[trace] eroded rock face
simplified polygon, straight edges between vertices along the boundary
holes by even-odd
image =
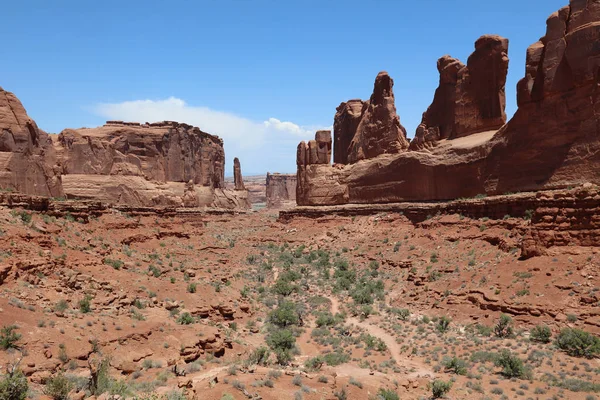
[[[406,130],[401,124],[395,108],[395,100],[393,90],[393,81],[387,72],[380,72],[376,78],[373,93],[363,112],[359,123],[349,145],[347,163],[354,163],[360,160],[373,158],[383,154],[397,154],[407,149],[409,145],[406,135]],[[346,140],[351,135],[350,131],[337,135]],[[352,104],[357,108],[357,104]]]
[[[266,191],[267,207],[272,208],[280,208],[288,205],[292,206],[295,205],[296,199],[296,192],[297,176],[294,174],[283,174],[275,173],[273,174],[267,173],[266,180]]]
[[[63,194],[61,184],[60,169],[56,164],[56,159],[49,135],[38,128],[34,120],[28,116],[24,107],[15,95],[0,88],[0,187],[27,193],[60,198]]]
[[[475,44],[475,50],[469,58],[466,66],[458,60],[446,55],[438,60],[437,67],[440,74],[439,85],[435,93],[433,102],[423,116],[422,120],[410,145],[410,150],[420,150],[434,147],[440,139],[453,139],[484,131],[497,130],[506,123],[505,104],[505,86],[508,69],[508,40],[499,36],[487,35],[478,39]]]
[[[156,181],[185,182],[190,180],[199,185],[220,188],[224,187],[224,153],[222,140],[216,136],[208,134],[195,127],[185,124],[168,121],[150,124],[126,123],[119,121],[109,121],[106,125],[96,128],[66,129],[59,134],[56,147],[62,162],[64,174],[133,175]]]
[[[234,158],[234,182],[235,190],[246,190],[244,184],[241,171],[241,166],[238,157]]]
[[[358,99],[354,99],[340,104],[337,109],[334,120],[333,158],[333,162],[337,164],[347,164],[349,147],[355,135],[364,112],[369,103]]]
[[[453,140],[441,141],[428,152],[409,151],[386,157],[365,158],[364,162],[347,165],[299,165],[297,201],[299,205],[329,205],[351,203],[381,203],[414,200],[445,200],[479,195],[562,188],[585,183],[600,184],[600,102],[598,94],[598,73],[600,69],[600,47],[595,45],[600,40],[600,3],[592,0],[572,0],[569,6],[551,15],[547,22],[546,35],[528,49],[525,78],[518,83],[519,107],[514,117],[496,132],[504,119],[503,80],[507,64],[505,39],[487,35],[477,41],[475,53],[470,57],[466,67],[459,69],[456,75],[457,85],[476,85],[475,89],[465,90],[463,97],[455,99],[455,132],[447,133],[445,113],[431,111],[432,116],[425,115],[424,122],[433,121],[431,125],[423,125],[419,147],[434,142],[446,135]],[[441,82],[453,82],[454,71],[459,65],[446,58],[441,64]],[[352,142],[357,142],[358,131]]]

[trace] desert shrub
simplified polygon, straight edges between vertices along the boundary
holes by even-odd
[[[512,336],[513,333],[512,320],[509,316],[505,314],[501,314],[498,322],[494,328],[494,332],[497,337],[503,338],[507,337]]]
[[[46,386],[43,393],[50,397],[54,400],[67,400],[69,397],[69,393],[73,386],[71,382],[61,373],[47,380]]]
[[[495,361],[496,366],[503,368],[501,372],[505,377],[512,378],[527,378],[528,372],[522,360],[515,355],[511,353],[509,349],[503,349],[499,354],[499,355]]]
[[[442,363],[446,369],[447,370],[458,375],[466,375],[467,373],[467,363],[463,360],[459,358],[455,357],[451,358],[449,358],[443,361],[443,363]]]
[[[600,355],[600,338],[582,330],[574,328],[564,328],[559,334],[556,339],[556,346],[570,355],[576,357],[594,358]]]
[[[194,317],[188,312],[184,312],[184,313],[180,315],[177,319],[177,323],[184,325],[194,324]]]
[[[294,292],[297,291],[297,286],[293,284],[286,280],[279,278],[271,288],[271,291],[275,294],[277,294],[283,296],[288,296]]]
[[[189,283],[187,287],[187,291],[190,293],[196,293],[197,287],[197,283]]]
[[[530,334],[530,340],[535,341],[543,343],[549,343],[552,335],[551,330],[548,326],[544,325],[538,325],[531,329]]]
[[[327,365],[332,366],[336,366],[347,362],[350,358],[349,354],[335,351],[337,352],[334,352],[328,353],[323,356],[323,359]]]
[[[12,367],[5,376],[0,376],[0,399],[7,400],[26,400],[29,388],[27,379],[21,370],[15,367]]]
[[[299,318],[298,313],[296,309],[296,304],[290,301],[283,301],[278,307],[269,314],[269,322],[270,322],[279,327],[284,328],[293,325],[297,325],[299,322]]]
[[[282,365],[287,365],[292,359],[291,351],[295,344],[295,338],[290,330],[284,329],[273,331],[267,338],[267,343],[273,350],[277,358],[277,362]]]
[[[329,326],[334,326],[336,323],[335,317],[329,312],[320,312],[316,320],[316,324],[318,327]]]
[[[452,382],[450,381],[447,382],[439,380],[434,380],[431,385],[432,395],[432,397],[436,399],[444,397],[450,390],[452,386]]]
[[[112,266],[114,269],[119,270],[123,267],[124,263],[123,261],[115,259],[105,258],[104,260],[104,264]]]
[[[86,295],[83,299],[79,301],[79,308],[82,313],[87,313],[91,312],[91,301],[92,297],[88,295]]]
[[[436,328],[440,333],[444,333],[448,331],[450,326],[451,320],[450,318],[446,316],[442,316],[438,321],[436,327]]]
[[[388,389],[380,388],[377,394],[377,400],[398,400],[400,399],[398,394],[394,391],[390,389]]]
[[[250,355],[248,359],[248,363],[252,365],[252,364],[261,365],[267,365],[270,353],[268,348],[261,346],[253,351]]]
[[[15,331],[19,328],[15,325],[8,325],[1,328],[0,333],[0,347],[5,350],[11,348],[15,348],[17,347],[16,343],[22,336]]]
[[[318,357],[314,357],[307,360],[304,365],[307,370],[310,371],[319,371],[321,368],[324,362],[323,358],[320,356],[316,356]]]

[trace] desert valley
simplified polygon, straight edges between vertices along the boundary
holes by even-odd
[[[507,121],[505,88],[509,59],[509,40],[496,35],[481,35],[466,63],[446,55],[438,59],[439,85],[412,139],[408,138],[396,107],[392,78],[386,71],[376,74],[371,98],[344,100],[334,112],[333,130],[316,130],[314,139],[297,145],[296,174],[243,175],[245,165],[233,154],[225,154],[223,139],[183,121],[109,121],[97,128],[65,129],[57,134],[45,133],[29,115],[17,95],[0,88],[0,400],[47,399],[263,400],[430,399],[596,399],[600,397],[600,102],[600,0],[574,0],[548,18],[545,36],[528,48],[524,77],[517,83],[518,111]]]

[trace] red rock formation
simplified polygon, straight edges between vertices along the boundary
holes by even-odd
[[[406,137],[406,131],[402,125],[396,112],[393,90],[393,81],[387,72],[380,72],[376,78],[373,93],[363,112],[355,134],[351,135],[351,131],[339,133],[340,142],[344,142],[350,136],[353,136],[348,149],[348,163],[354,163],[360,160],[373,158],[383,154],[396,154],[408,148],[409,142]]]
[[[60,170],[56,166],[56,160],[49,135],[38,128],[36,123],[28,116],[22,104],[15,95],[0,88],[0,187],[43,196],[59,197],[63,195],[60,177]]]
[[[234,158],[234,182],[235,190],[246,190],[243,180],[241,170],[241,166],[238,157]]]
[[[446,55],[440,58],[437,65],[441,77],[432,104],[424,114],[413,141],[410,145],[410,150],[418,150],[435,146],[439,140],[456,138],[476,133],[498,129],[506,123],[505,104],[505,86],[508,69],[508,40],[495,35],[486,35],[478,39],[475,44],[475,51],[469,58],[466,66],[456,59]]]
[[[295,205],[296,199],[296,190],[297,176],[294,174],[283,174],[275,173],[273,174],[267,173],[266,180],[266,192],[267,208],[281,208],[287,205],[291,206]]]
[[[349,147],[355,135],[364,112],[368,103],[358,99],[354,99],[340,104],[337,109],[334,120],[333,162],[337,164],[347,164]]]
[[[106,125],[96,128],[66,129],[59,134],[56,147],[62,160],[63,174],[135,175],[144,177],[149,180],[179,182],[186,182],[190,180],[199,185],[220,188],[224,187],[224,153],[222,140],[216,136],[208,134],[195,127],[185,124],[168,121],[150,124],[126,123],[119,121],[109,121]]]
[[[457,104],[464,109],[456,113],[463,121],[454,139],[442,142],[429,152],[408,151],[389,157],[376,157],[365,162],[346,166],[308,165],[299,168],[297,201],[299,205],[327,205],[350,203],[380,203],[413,200],[444,200],[478,195],[569,187],[588,182],[600,184],[600,102],[598,94],[598,77],[600,69],[600,47],[594,45],[600,38],[600,2],[589,0],[573,0],[569,6],[552,15],[548,20],[546,35],[527,51],[526,77],[518,84],[519,108],[514,117],[496,133],[492,132],[469,133],[482,128],[473,110],[485,110],[482,114],[502,121],[502,96],[491,98],[483,96],[486,105],[471,104],[457,98]],[[482,54],[492,54],[491,59],[504,59],[502,42],[488,37],[477,45]],[[485,56],[469,58],[468,69],[473,65],[483,68],[488,64]],[[474,84],[488,81],[470,70],[468,80]],[[490,79],[485,93],[494,93],[488,87],[497,87],[499,80]],[[502,64],[492,76],[503,76]]]

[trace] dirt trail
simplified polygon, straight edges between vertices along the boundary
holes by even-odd
[[[402,354],[400,345],[396,342],[395,338],[383,329],[366,321],[361,321],[357,318],[353,317],[348,317],[346,322],[362,328],[370,334],[382,340],[388,348],[392,357],[400,367],[402,367],[409,371],[408,376],[411,377],[433,377],[436,375],[429,368],[419,363],[407,359],[407,357]],[[331,302],[331,311],[334,315],[339,312],[339,300],[332,296],[327,296]]]

